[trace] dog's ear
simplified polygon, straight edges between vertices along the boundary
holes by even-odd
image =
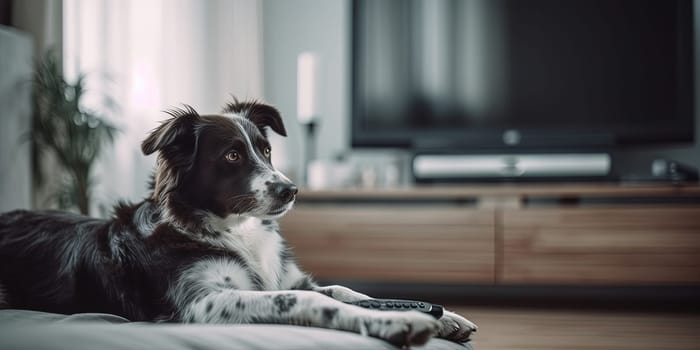
[[[142,151],[145,155],[149,155],[153,153],[164,149],[180,141],[190,138],[194,138],[194,128],[200,117],[196,111],[190,106],[186,105],[181,109],[171,109],[164,112],[172,116],[151,132],[149,136],[143,141],[141,147]]]
[[[223,110],[223,113],[236,113],[244,116],[260,129],[260,131],[265,135],[265,128],[269,127],[278,134],[283,136],[287,136],[285,127],[280,114],[278,110],[272,106],[255,101],[240,102],[233,96],[233,102],[226,104]]]
[[[247,113],[247,118],[256,125],[259,129],[264,130],[265,127],[269,127],[278,134],[286,137],[287,136],[285,127],[280,114],[277,109],[271,106],[263,104],[258,104]]]

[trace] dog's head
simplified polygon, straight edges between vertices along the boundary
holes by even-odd
[[[169,206],[170,210],[177,212],[180,205],[210,212],[224,218],[233,214],[269,219],[280,217],[292,207],[297,191],[296,186],[280,172],[275,170],[271,162],[272,152],[266,133],[268,127],[282,136],[286,136],[286,131],[278,111],[271,106],[255,102],[239,102],[235,100],[225,107],[222,115],[200,115],[191,107],[166,111],[172,118],[163,122],[142,142],[142,150],[146,155],[159,152],[152,199]]]

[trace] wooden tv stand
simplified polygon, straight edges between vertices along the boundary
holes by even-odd
[[[302,267],[321,280],[346,280],[389,283],[393,282],[474,285],[559,285],[619,286],[700,285],[700,187],[696,184],[678,186],[664,185],[593,184],[528,184],[449,186],[367,190],[301,191],[296,207],[281,222],[283,234],[293,248]]]

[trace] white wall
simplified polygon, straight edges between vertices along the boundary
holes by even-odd
[[[12,5],[12,26],[26,33],[31,37],[33,44],[33,53],[32,62],[26,62],[32,65],[34,59],[41,57],[47,50],[52,49],[60,56],[63,47],[62,32],[63,19],[62,0],[25,0],[21,1],[14,1]],[[54,195],[53,189],[60,184],[60,176],[44,177],[43,185],[37,186],[32,186],[32,207],[41,209],[52,208],[50,204],[55,202],[51,199]],[[52,154],[46,154],[41,165],[42,171],[46,173],[57,166],[58,162]]]
[[[23,0],[21,1],[14,1],[12,5],[12,25],[17,28],[30,34],[33,40],[33,52],[38,56],[48,48],[52,48],[60,53],[62,49],[62,26],[63,22],[62,11],[62,0]]]
[[[31,102],[30,104],[33,42],[29,35],[0,25],[0,105],[3,109],[0,113],[0,178],[0,212],[18,208],[29,209],[31,205],[31,187],[30,144],[27,139],[31,123]]]
[[[297,58],[300,52],[309,51],[315,52],[320,57],[319,80],[319,113],[321,118],[317,142],[317,156],[326,159],[349,148],[350,56],[350,2],[346,0],[264,0],[263,5],[263,16],[264,96],[266,101],[276,106],[283,115],[289,138],[283,141],[277,139],[273,142],[276,166],[286,172],[295,180],[300,178],[305,144],[303,142],[302,131],[296,119],[296,80]],[[278,151],[278,147],[283,147],[283,151]]]

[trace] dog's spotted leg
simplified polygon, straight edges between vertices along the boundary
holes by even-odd
[[[229,289],[227,290],[203,292],[203,296],[194,298],[190,304],[184,307],[182,317],[184,322],[199,323],[266,323],[310,326],[349,331],[383,339],[398,345],[423,345],[438,331],[439,323],[430,316],[415,311],[395,312],[369,310],[344,303],[312,291],[245,291]]]
[[[461,316],[453,312],[446,310],[443,315],[439,320],[439,328],[437,336],[446,339],[458,342],[468,342],[472,333],[476,332],[478,327],[472,322]],[[317,286],[313,287],[312,290],[326,295],[343,302],[353,302],[372,298],[364,294],[359,293],[349,288],[337,285],[323,287]]]
[[[476,332],[477,327],[474,323],[459,315],[453,312],[445,310],[444,314],[439,320],[439,327],[437,336],[446,339],[458,342],[465,342],[469,340],[472,333]],[[325,295],[342,302],[355,302],[372,298],[341,285],[321,286],[316,285],[308,276],[300,275],[300,278],[296,285],[303,288],[298,289],[311,290]]]
[[[474,323],[455,313],[446,310],[443,315],[439,320],[440,325],[437,336],[457,342],[465,342],[469,341],[471,334],[477,331],[477,327]],[[313,286],[312,290],[326,295],[343,302],[353,302],[363,300],[370,299],[371,297],[343,286],[335,285],[329,286]]]
[[[438,332],[439,324],[433,317],[414,311],[382,311],[370,310],[344,303],[312,290],[256,291],[246,274],[246,268],[238,262],[228,259],[214,259],[199,262],[184,271],[171,288],[170,298],[176,308],[179,321],[190,323],[266,323],[304,325],[349,331],[384,339],[398,345],[418,345],[423,344]]]

